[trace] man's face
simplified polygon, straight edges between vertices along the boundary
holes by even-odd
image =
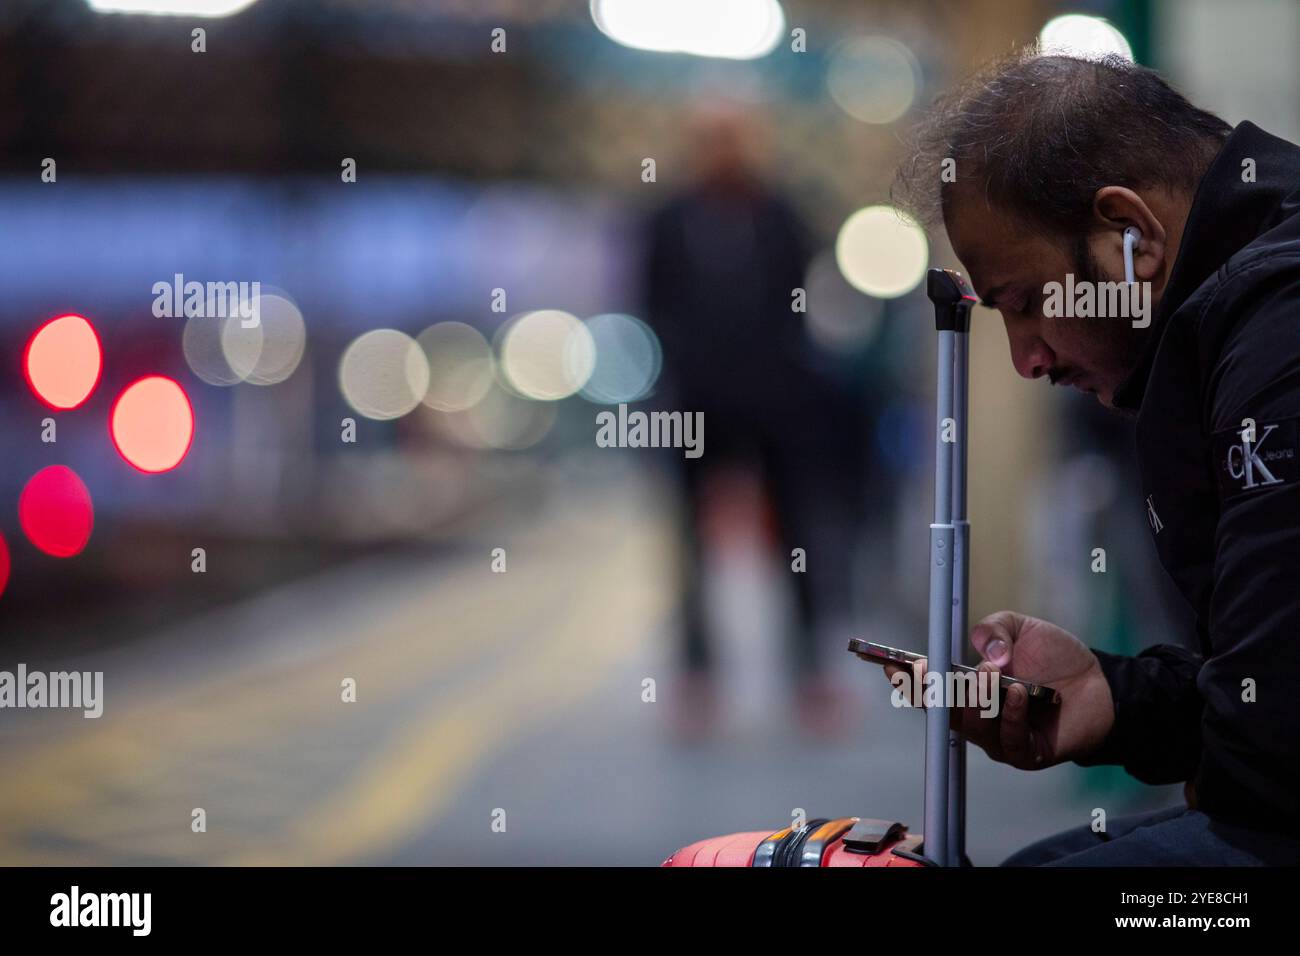
[[[1047,317],[1042,313],[1047,282],[1065,283],[1067,273],[1073,273],[1076,286],[1081,282],[1122,281],[1124,276],[1105,275],[1092,256],[1087,236],[1065,237],[1055,240],[1042,236],[1015,219],[976,200],[956,200],[945,218],[949,238],[983,304],[999,310],[1005,322],[1014,368],[1025,378],[1047,377],[1053,385],[1071,386],[1094,395],[1104,406],[1112,407],[1114,392],[1136,366],[1143,342],[1142,332],[1133,328],[1131,322],[1118,317],[1097,318]]]

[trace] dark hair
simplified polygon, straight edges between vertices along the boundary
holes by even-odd
[[[952,158],[957,187],[982,193],[988,201],[1050,234],[1087,231],[1096,191],[1106,185],[1146,188],[1161,185],[1193,191],[1232,128],[1221,119],[1191,104],[1154,71],[1113,55],[1097,60],[1040,54],[1035,44],[1000,59],[939,100],[914,132],[910,157],[900,166],[892,197],[920,221],[933,224],[947,213],[954,183],[943,182],[944,161]]]

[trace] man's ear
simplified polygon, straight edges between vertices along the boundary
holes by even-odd
[[[1125,227],[1134,226],[1141,232],[1141,238],[1134,249],[1134,275],[1140,281],[1152,281],[1161,275],[1164,270],[1167,247],[1167,234],[1163,225],[1140,195],[1125,186],[1105,186],[1095,193],[1093,207],[1093,228],[1103,246],[1101,256],[1109,260],[1113,257],[1122,260],[1123,234]]]

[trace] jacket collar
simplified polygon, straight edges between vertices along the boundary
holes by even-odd
[[[1237,125],[1199,183],[1182,236],[1179,252],[1157,313],[1153,316],[1151,334],[1137,369],[1117,388],[1112,402],[1119,408],[1135,410],[1140,406],[1156,353],[1171,315],[1231,256],[1286,216],[1296,212],[1295,204],[1284,202],[1296,190],[1297,172],[1300,168],[1300,147],[1274,136],[1247,121]],[[1243,162],[1248,159],[1254,162],[1255,182],[1243,182]]]

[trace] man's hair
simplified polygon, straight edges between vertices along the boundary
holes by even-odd
[[[987,202],[1050,234],[1087,232],[1096,191],[1108,185],[1193,191],[1232,129],[1224,120],[1192,105],[1152,70],[1115,56],[1094,60],[1043,54],[1032,44],[991,65],[937,101],[915,131],[909,158],[901,164],[892,194],[895,202],[922,222],[936,224],[949,210],[954,186],[964,195],[984,196]],[[944,182],[945,163],[951,158],[955,182]]]

